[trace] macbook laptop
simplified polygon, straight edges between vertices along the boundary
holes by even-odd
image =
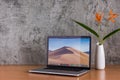
[[[91,58],[90,60],[91,54],[91,37],[89,36],[74,36],[60,37],[50,36],[49,38],[48,36],[47,43],[48,41],[47,46],[48,44],[47,49],[47,65],[46,67],[41,69],[42,68],[30,70],[28,71],[34,73],[53,74],[64,75],[75,76],[79,76],[86,73],[90,70],[90,66]]]

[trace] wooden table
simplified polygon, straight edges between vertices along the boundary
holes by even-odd
[[[38,74],[28,73],[29,68],[30,69],[38,68],[41,66],[17,66],[13,65],[15,66],[0,66],[0,80],[120,80],[120,65],[111,65],[107,66],[105,70],[99,70],[91,69],[91,71],[86,74],[79,77],[74,77],[64,76],[52,75],[42,74]]]

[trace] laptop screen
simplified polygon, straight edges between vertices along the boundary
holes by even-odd
[[[76,67],[89,67],[89,60],[91,48],[90,49],[91,45],[90,47],[91,43],[91,38],[89,37],[49,37],[48,40],[48,65],[61,66]]]

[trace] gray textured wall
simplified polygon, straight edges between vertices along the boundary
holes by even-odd
[[[0,64],[42,64],[46,63],[46,41],[48,35],[53,36],[51,35],[60,36],[68,35],[66,36],[73,35],[88,35],[92,36],[92,61],[94,64],[94,59],[96,43],[96,39],[88,32],[82,28],[78,27],[78,25],[74,23],[70,20],[72,18],[81,21],[93,27],[91,28],[97,29],[93,20],[93,18],[89,18],[94,12],[95,6],[97,6],[96,0],[0,0]],[[119,50],[120,44],[120,33],[118,33],[112,37],[108,40],[107,40],[105,44],[106,59],[106,63],[109,64],[120,64],[120,48]],[[113,6],[112,7],[116,9],[119,14],[120,10],[120,0],[111,0]],[[106,30],[106,32],[108,32],[116,28],[120,27],[120,18],[117,18],[117,22]],[[110,0],[106,0],[109,1],[111,1]]]

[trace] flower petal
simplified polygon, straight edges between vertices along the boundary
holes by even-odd
[[[109,15],[108,20],[109,20],[114,23],[116,21],[113,19],[118,17],[118,14],[114,13],[113,14],[112,8],[109,12]]]

